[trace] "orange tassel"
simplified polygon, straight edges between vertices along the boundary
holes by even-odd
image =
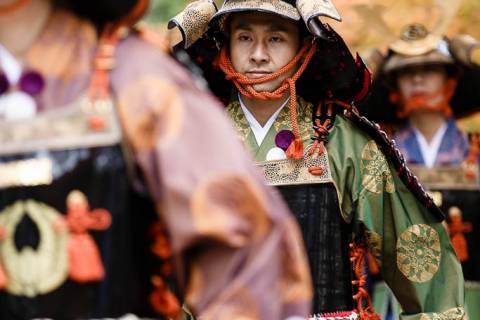
[[[364,270],[364,264],[367,250],[364,244],[350,243],[351,255],[350,259],[353,265],[354,269],[354,274],[356,279],[352,281],[352,285],[353,285],[357,288],[357,292],[352,298],[357,301],[357,311],[359,315],[359,320],[380,320],[380,316],[376,313],[373,307],[371,299],[368,292],[366,291],[364,287],[366,283],[366,278]]]
[[[181,308],[180,304],[177,299],[169,290],[167,286],[163,280],[159,277],[154,277],[152,280],[155,289],[150,295],[150,302],[156,312],[160,314],[168,317],[174,319],[178,318],[181,312]]]
[[[287,149],[286,152],[287,157],[291,159],[299,159],[303,158],[304,150],[304,146],[302,141],[301,138],[296,138],[290,145]]]
[[[4,289],[7,285],[7,276],[5,271],[3,267],[3,266],[0,265],[0,290]]]

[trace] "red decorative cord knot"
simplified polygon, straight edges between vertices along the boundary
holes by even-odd
[[[332,113],[333,108],[331,102],[326,103],[327,107],[327,113],[325,118],[322,122],[322,103],[317,107],[316,112],[313,118],[314,119],[314,123],[313,127],[314,131],[314,135],[312,136],[313,144],[309,151],[309,156],[313,156],[316,151],[320,155],[322,155],[325,149],[325,143],[328,141],[329,127],[331,124]]]
[[[287,149],[286,152],[287,157],[291,159],[299,159],[303,158],[304,150],[304,146],[302,141],[301,138],[295,138],[294,140]]]
[[[297,118],[297,106],[296,83],[307,67],[316,52],[315,42],[304,46],[292,60],[286,65],[275,72],[264,77],[256,79],[251,79],[235,70],[228,55],[228,50],[225,45],[220,52],[219,59],[215,63],[225,74],[227,80],[231,80],[239,91],[241,95],[250,98],[265,100],[281,99],[287,91],[290,90],[290,110],[291,124],[295,138],[287,150],[287,157],[293,159],[299,159],[303,157],[304,146],[300,134]],[[271,92],[265,91],[257,92],[253,86],[274,80],[296,68],[301,61],[301,65],[292,77],[286,78],[278,88]]]
[[[324,168],[319,166],[312,166],[311,168],[310,166],[308,170],[310,174],[317,176],[322,176],[324,173]]]

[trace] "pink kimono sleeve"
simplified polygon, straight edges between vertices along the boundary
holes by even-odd
[[[267,187],[244,150],[219,104],[193,84],[193,80],[178,65],[159,53],[142,55],[138,49],[123,57],[133,65],[113,75],[119,79],[115,82],[121,119],[128,139],[134,150],[136,162],[141,169],[150,194],[167,226],[171,242],[177,280],[187,305],[199,319],[285,319],[291,316],[305,316],[309,314],[312,292],[307,261],[298,227],[276,190]],[[149,68],[134,67],[137,62],[149,63]]]

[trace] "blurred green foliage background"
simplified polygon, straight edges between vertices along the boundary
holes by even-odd
[[[155,24],[160,23],[164,23],[181,11],[185,7],[187,3],[191,2],[191,0],[150,0],[151,3],[149,12],[145,19],[146,22]],[[218,6],[222,1],[220,0],[215,0]]]
[[[188,1],[186,0],[151,0],[150,10],[148,14],[145,18],[146,22],[155,24],[165,22],[182,10],[185,6]]]
[[[376,47],[384,47],[398,37],[403,26],[408,23],[419,22],[425,24],[427,28],[439,34],[446,34],[451,36],[457,33],[467,33],[480,40],[480,0],[332,0],[343,17],[343,23],[338,23],[328,19],[323,19],[332,25],[342,36],[352,49],[360,52]],[[165,28],[163,24],[182,10],[190,0],[151,0],[150,10],[144,22],[157,25],[161,24],[160,29]],[[224,0],[215,0],[219,7]]]

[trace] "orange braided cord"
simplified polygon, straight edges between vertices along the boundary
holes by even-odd
[[[331,123],[330,117],[332,116],[332,112],[333,108],[332,106],[333,102],[329,101],[327,103],[328,108],[327,113],[327,118],[322,124],[319,118],[321,115],[321,104],[317,109],[315,123],[314,121],[315,129],[314,135],[316,139],[317,138],[322,135],[324,136],[328,135],[328,127]],[[323,154],[325,147],[325,141],[317,139],[315,140],[312,147],[309,151],[309,156],[312,156],[317,149],[319,155]]]
[[[0,8],[0,15],[5,15],[10,14],[26,6],[30,1],[31,0],[17,0],[9,4],[1,5]]]
[[[106,99],[109,95],[109,75],[110,71],[114,66],[114,57],[115,49],[119,41],[120,35],[120,29],[115,29],[111,26],[107,26],[102,34],[100,38],[95,60],[95,69],[88,90],[88,96],[92,101],[98,99]]]
[[[232,80],[241,94],[251,98],[255,98],[265,100],[274,99],[278,99],[282,97],[284,92],[289,88],[289,79],[293,79],[294,84],[300,77],[306,68],[315,53],[315,46],[311,44],[303,47],[293,59],[286,65],[275,72],[264,77],[255,79],[251,79],[240,73],[235,70],[228,55],[227,47],[223,47],[220,53],[219,62],[219,67],[226,75],[226,80]],[[260,84],[271,81],[283,75],[293,69],[304,56],[302,64],[295,74],[290,78],[285,80],[281,86],[272,92],[262,91],[264,92],[257,92],[253,87],[253,85]]]
[[[256,79],[251,79],[240,73],[235,70],[228,55],[227,48],[225,45],[221,50],[218,63],[220,68],[226,75],[226,80],[231,80],[242,95],[251,98],[265,100],[280,99],[289,88],[290,92],[290,108],[291,124],[295,139],[286,151],[287,157],[295,159],[299,159],[303,157],[303,144],[298,127],[297,114],[297,109],[296,82],[304,72],[315,53],[315,45],[311,44],[303,47],[289,63],[275,72],[264,77]],[[303,57],[303,62],[293,76],[284,80],[280,87],[271,92],[265,91],[258,92],[254,89],[254,85],[271,81],[285,74],[294,68],[300,62]]]
[[[442,112],[446,117],[450,117],[453,113],[453,112],[450,106],[450,101],[454,94],[456,89],[457,83],[456,79],[448,79],[444,87],[437,92],[431,95],[424,95],[406,100],[403,99],[398,92],[392,92],[390,96],[390,101],[400,107],[396,115],[400,118],[405,118],[413,111],[417,110],[436,111]]]
[[[375,313],[370,296],[364,287],[366,282],[366,278],[364,270],[364,265],[365,259],[367,252],[366,248],[363,245],[362,246],[354,243],[350,244],[351,252],[351,261],[353,265],[355,277],[358,279],[352,281],[352,285],[356,286],[358,291],[352,298],[357,301],[357,311],[359,314],[361,320],[380,320],[380,316]],[[366,307],[363,307],[365,303]]]

